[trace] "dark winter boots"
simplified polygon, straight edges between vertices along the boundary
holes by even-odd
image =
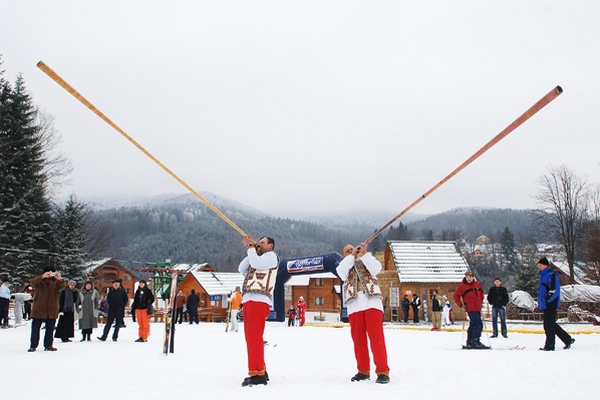
[[[252,376],[245,378],[243,382],[242,383],[242,387],[248,386],[261,385],[267,385],[268,383],[268,379],[266,375],[261,375],[263,376]]]
[[[366,374],[363,374],[359,372],[354,376],[351,379],[352,383],[353,382],[357,381],[370,380],[370,376]]]
[[[487,346],[480,342],[480,340],[471,340],[473,341],[468,341],[466,346],[462,347],[465,349],[475,349],[479,350],[486,349],[491,349],[491,346]]]

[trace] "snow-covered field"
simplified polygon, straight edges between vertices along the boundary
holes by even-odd
[[[563,325],[571,332],[575,332],[576,342],[570,350],[563,350],[559,340],[555,352],[538,352],[544,341],[540,325],[509,325],[509,338],[488,339],[489,334],[484,333],[482,341],[493,346],[492,350],[459,350],[463,339],[462,325],[454,326],[455,331],[430,332],[407,325],[386,325],[386,337],[392,381],[387,385],[376,384],[374,372],[371,381],[350,383],[350,377],[356,373],[349,328],[346,324],[339,327],[310,326],[289,328],[283,323],[269,322],[264,336],[270,344],[264,349],[271,382],[266,386],[240,387],[247,370],[243,331],[225,333],[225,325],[217,323],[185,324],[177,326],[175,354],[162,355],[162,324],[151,324],[152,333],[147,343],[136,343],[137,325],[128,319],[117,342],[95,340],[101,331],[95,329],[92,342],[79,342],[80,334],[70,343],[54,342],[58,352],[44,352],[41,345],[35,353],[28,353],[30,325],[0,331],[0,359],[3,367],[2,398],[20,398],[24,396],[48,399],[70,398],[157,399],[276,399],[322,399],[329,395],[338,398],[380,398],[509,399],[580,399],[599,398],[597,380],[600,350],[600,331],[590,325]],[[509,350],[516,345],[525,346],[525,350]]]

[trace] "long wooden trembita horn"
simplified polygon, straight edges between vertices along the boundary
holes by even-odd
[[[181,184],[226,222],[243,236],[248,236],[248,235],[206,199],[202,196],[161,162],[124,131],[98,109],[89,101],[44,63],[41,61],[37,63],[37,67],[57,83],[99,117],[112,127],[152,160],[177,181]]]
[[[484,153],[514,130],[543,108],[563,92],[561,86],[557,86],[543,97],[513,122],[464,162],[424,194],[416,200],[390,221],[368,238],[364,243],[369,243],[397,220],[404,215],[423,200],[436,190],[442,185],[478,158]]]

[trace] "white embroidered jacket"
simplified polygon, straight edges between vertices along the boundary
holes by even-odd
[[[238,269],[240,273],[246,275],[242,289],[243,297],[243,302],[250,301],[260,301],[268,304],[272,304],[272,298],[277,276],[278,262],[278,258],[275,252],[271,251],[264,253],[259,256],[256,252],[255,248],[250,248],[247,253],[247,257],[241,262]]]

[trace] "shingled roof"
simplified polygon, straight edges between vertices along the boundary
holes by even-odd
[[[467,262],[457,247],[456,242],[446,241],[388,241],[394,264],[398,272],[400,282],[460,282],[464,277],[464,273],[469,270]]]
[[[193,275],[199,283],[209,295],[230,294],[238,286],[242,286],[245,278],[246,277],[238,272],[192,272]]]

